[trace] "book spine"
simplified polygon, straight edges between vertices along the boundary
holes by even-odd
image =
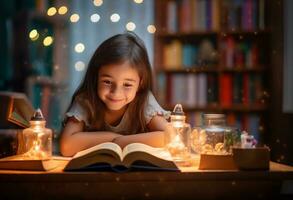
[[[203,73],[199,73],[201,74],[198,74],[197,80],[197,84],[198,88],[197,89],[198,93],[197,98],[197,103],[198,107],[203,107],[207,105],[207,75]]]
[[[177,5],[175,1],[168,1],[167,6],[167,16],[166,14],[167,18],[166,17],[167,25],[167,31],[172,33],[176,33],[178,30],[178,28]]]
[[[182,0],[179,5],[179,30],[182,32],[189,32],[191,29],[191,19],[190,21],[191,15],[191,4],[190,0]]]
[[[218,89],[217,76],[213,74],[208,74],[207,77],[207,103],[210,104],[216,104],[218,101]]]
[[[248,105],[249,101],[249,78],[248,74],[244,74],[243,77],[243,83],[242,88],[243,86],[242,90],[243,90],[242,102],[244,105]]]
[[[182,66],[182,46],[181,42],[177,40],[173,40],[170,44],[166,44],[164,47],[164,65],[165,69],[180,69]]]
[[[211,0],[206,0],[206,23],[205,30],[211,30],[212,28],[212,5]]]
[[[194,74],[188,74],[187,77],[187,90],[186,90],[187,92],[186,105],[190,107],[196,106],[196,98],[197,94],[196,87],[197,89],[196,77],[198,77]]]
[[[222,74],[220,78],[220,91],[221,89],[220,96],[220,104],[224,107],[230,107],[232,104],[232,90],[233,92],[232,85],[232,78],[231,74]]]
[[[265,28],[265,0],[259,0],[259,8],[258,6],[259,10],[259,16],[258,16],[259,18],[258,23],[259,21],[258,26],[260,30],[264,30]]]
[[[191,3],[191,11],[192,9],[191,15],[192,19],[191,17],[191,22],[192,30],[194,31],[198,31],[199,29],[199,13],[198,0],[193,0]]]
[[[212,0],[212,6],[211,4],[212,8],[212,30],[215,31],[219,31],[220,29],[220,0]]]
[[[233,78],[233,103],[236,104],[241,104],[242,102],[242,75],[240,74],[235,74]]]

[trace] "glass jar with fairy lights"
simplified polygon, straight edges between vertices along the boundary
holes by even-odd
[[[177,104],[174,108],[174,109],[171,115],[171,119],[165,129],[165,146],[171,155],[174,161],[181,164],[187,164],[190,157],[190,147],[189,140],[191,129],[189,124],[185,122],[186,117],[183,111],[182,105],[181,104]]]
[[[37,109],[30,121],[30,127],[23,130],[23,145],[24,158],[26,158],[34,160],[43,160],[50,159],[52,155],[52,130],[45,127],[46,123],[46,122],[44,118],[40,109]]]
[[[200,154],[219,154],[221,155],[226,154],[230,154],[232,150],[231,147],[234,146],[238,146],[240,143],[240,132],[236,128],[227,126],[226,123],[226,118],[224,114],[203,114],[203,126],[193,128],[190,139],[191,147],[194,152]]]

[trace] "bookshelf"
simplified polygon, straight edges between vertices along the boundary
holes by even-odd
[[[201,113],[226,113],[228,124],[235,126],[252,134],[261,142],[266,129],[270,90],[268,82],[268,74],[270,66],[270,59],[265,55],[270,55],[270,31],[266,26],[266,12],[268,0],[190,0],[157,0],[155,4],[155,21],[157,29],[155,36],[155,92],[161,105],[170,111],[177,102],[183,104],[189,121],[194,127],[202,124]]]

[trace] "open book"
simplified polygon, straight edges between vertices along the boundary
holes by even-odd
[[[0,103],[1,101],[0,110],[0,124],[1,128],[15,128],[15,126],[24,128],[29,127],[29,121],[34,112],[34,109],[31,103],[28,99],[26,95],[24,93],[10,92],[0,92]]]
[[[59,167],[63,168],[66,163],[68,162],[69,158],[58,156],[54,156],[50,159],[46,160],[33,160],[26,157],[20,154],[0,159],[0,170],[21,170],[40,171],[47,171],[52,170],[58,167]]]
[[[122,171],[132,169],[140,169],[167,170],[171,170],[178,171],[179,169],[173,161],[171,156],[168,151],[166,151],[162,148],[156,148],[140,143],[133,143],[128,145],[122,150],[119,145],[110,142],[106,142],[95,146],[85,150],[78,152],[69,162],[66,166],[64,170],[97,170],[102,168],[108,166],[113,170],[118,171]]]

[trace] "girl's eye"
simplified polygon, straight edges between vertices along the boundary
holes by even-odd
[[[113,83],[109,80],[103,80],[103,83],[107,85],[111,85]]]
[[[125,82],[124,87],[129,88],[130,88],[134,85],[127,83],[126,84]]]

